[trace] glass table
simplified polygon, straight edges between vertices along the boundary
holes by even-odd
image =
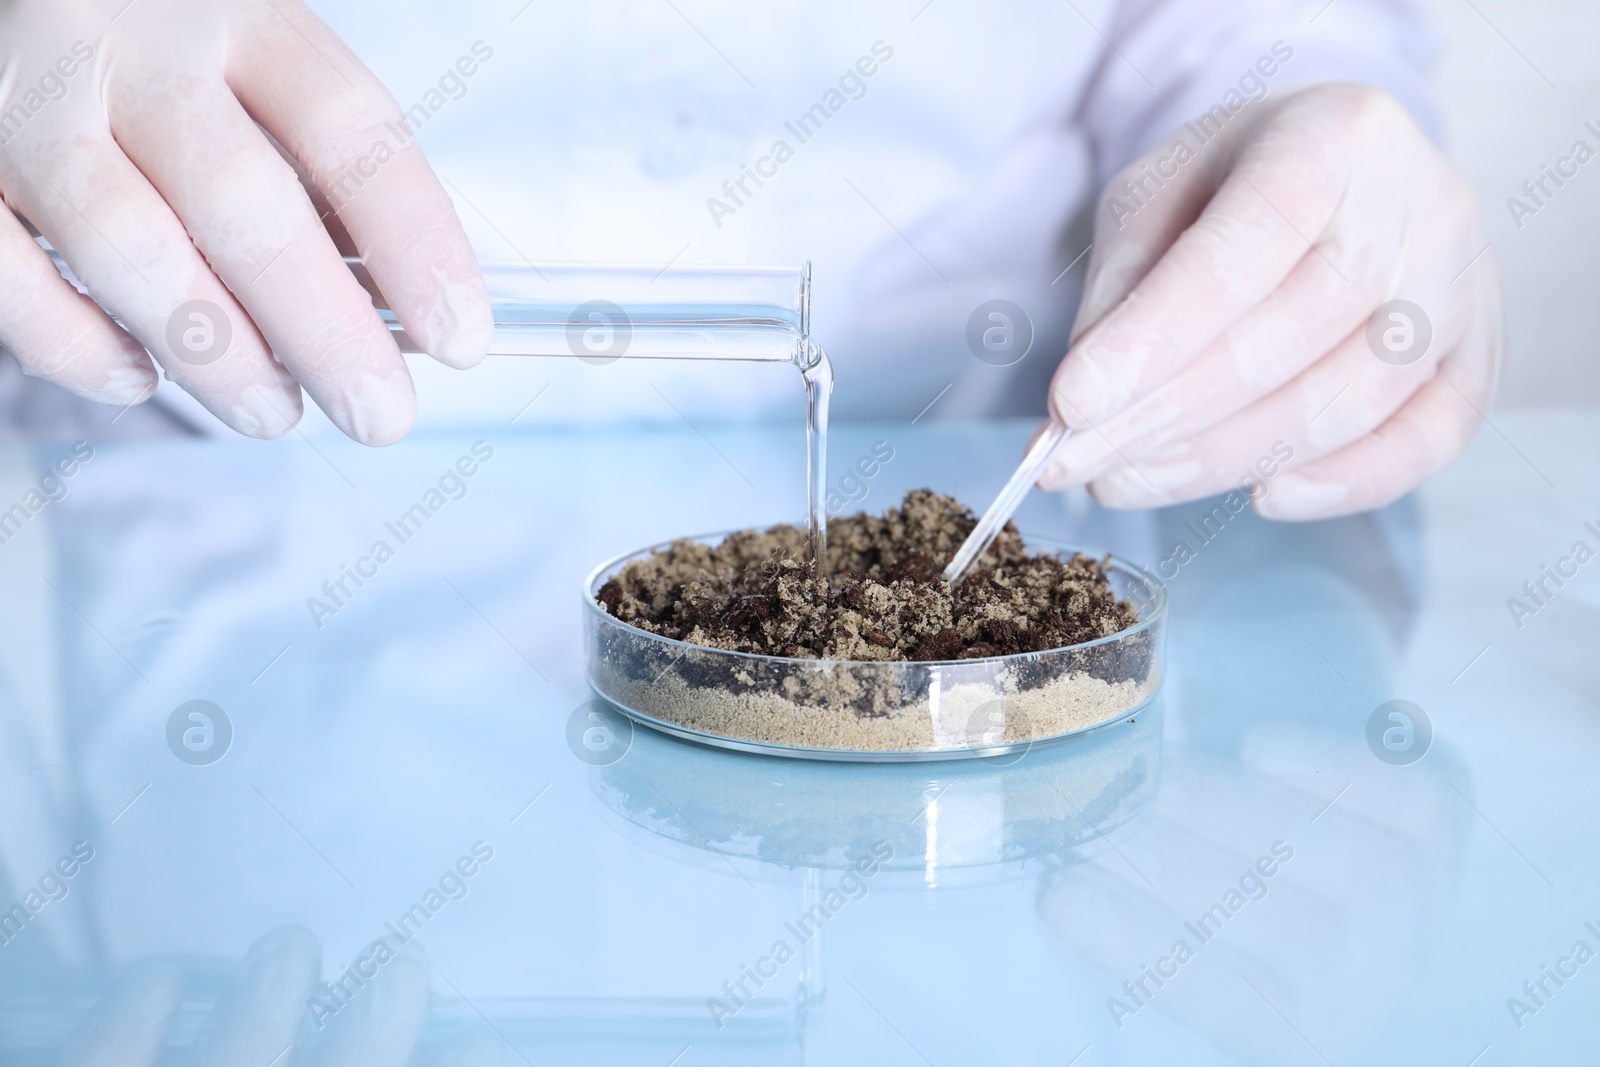
[[[805,450],[800,426],[542,432],[519,424],[415,438],[381,452],[324,439],[30,447],[0,453],[0,702],[0,1061],[9,1064],[830,1064],[1544,1064],[1582,1060],[1600,1008],[1596,755],[1600,755],[1600,466],[1592,460],[1600,413],[1498,414],[1463,460],[1415,496],[1370,516],[1278,526],[1201,502],[1151,514],[1108,513],[1079,495],[1030,497],[1018,517],[1022,530],[1101,547],[1161,571],[1172,595],[1168,677],[1158,704],[1131,721],[1016,757],[906,766],[817,764],[744,756],[615,726],[596,743],[580,643],[579,584],[598,560],[673,536],[802,518]],[[1005,423],[843,426],[831,442],[837,502],[877,510],[924,484],[982,506],[1013,466],[1031,426]],[[840,479],[878,441],[894,452],[871,479]]]

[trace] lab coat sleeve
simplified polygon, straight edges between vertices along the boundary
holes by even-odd
[[[1260,78],[1269,96],[1278,96],[1293,88],[1324,81],[1354,81],[1374,85],[1394,95],[1429,135],[1438,138],[1440,125],[1426,77],[1437,47],[1432,30],[1412,0],[1124,0],[1113,8],[1110,24],[1093,27],[1107,41],[1082,100],[1079,118],[1093,146],[1099,187],[1123,167],[1190,120],[1233,97],[1261,93],[1246,77],[1275,65],[1258,61],[1292,49],[1292,58],[1277,63],[1274,75]]]

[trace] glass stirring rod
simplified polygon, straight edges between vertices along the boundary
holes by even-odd
[[[957,585],[963,580],[979,558],[986,552],[1071,432],[1065,424],[1052,419],[1025,455],[1021,463],[944,570],[943,578],[952,585]]]

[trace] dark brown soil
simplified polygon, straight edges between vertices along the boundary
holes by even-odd
[[[732,534],[716,547],[684,539],[647,558],[629,563],[597,595],[609,614],[649,632],[713,648],[809,659],[930,661],[987,657],[1057,648],[1111,635],[1138,622],[1137,607],[1113,594],[1101,563],[1082,553],[1069,560],[1027,553],[1015,528],[1009,523],[973,573],[953,590],[939,574],[976,522],[974,515],[951,497],[913,489],[900,506],[879,517],[859,513],[829,523],[830,582],[820,581],[805,557],[805,530],[787,525]]]

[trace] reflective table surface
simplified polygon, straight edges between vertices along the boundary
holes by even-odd
[[[1172,592],[1167,681],[1157,704],[1130,722],[1015,757],[894,767],[801,763],[714,750],[619,726],[595,707],[583,679],[579,584],[597,561],[671,536],[796,519],[803,513],[804,438],[798,426],[546,433],[522,423],[412,439],[380,452],[325,439],[31,447],[0,451],[0,926],[0,1063],[29,1065],[568,1064],[1547,1064],[1591,1061],[1600,1001],[1597,778],[1600,621],[1600,414],[1507,412],[1424,491],[1379,513],[1319,524],[1273,525],[1209,500],[1152,514],[1111,514],[1079,495],[1030,497],[1018,517],[1023,530],[1098,546],[1159,570]],[[1016,462],[1025,423],[843,426],[831,454],[838,503],[878,510],[925,484],[982,507]],[[844,478],[881,441],[894,458]]]

